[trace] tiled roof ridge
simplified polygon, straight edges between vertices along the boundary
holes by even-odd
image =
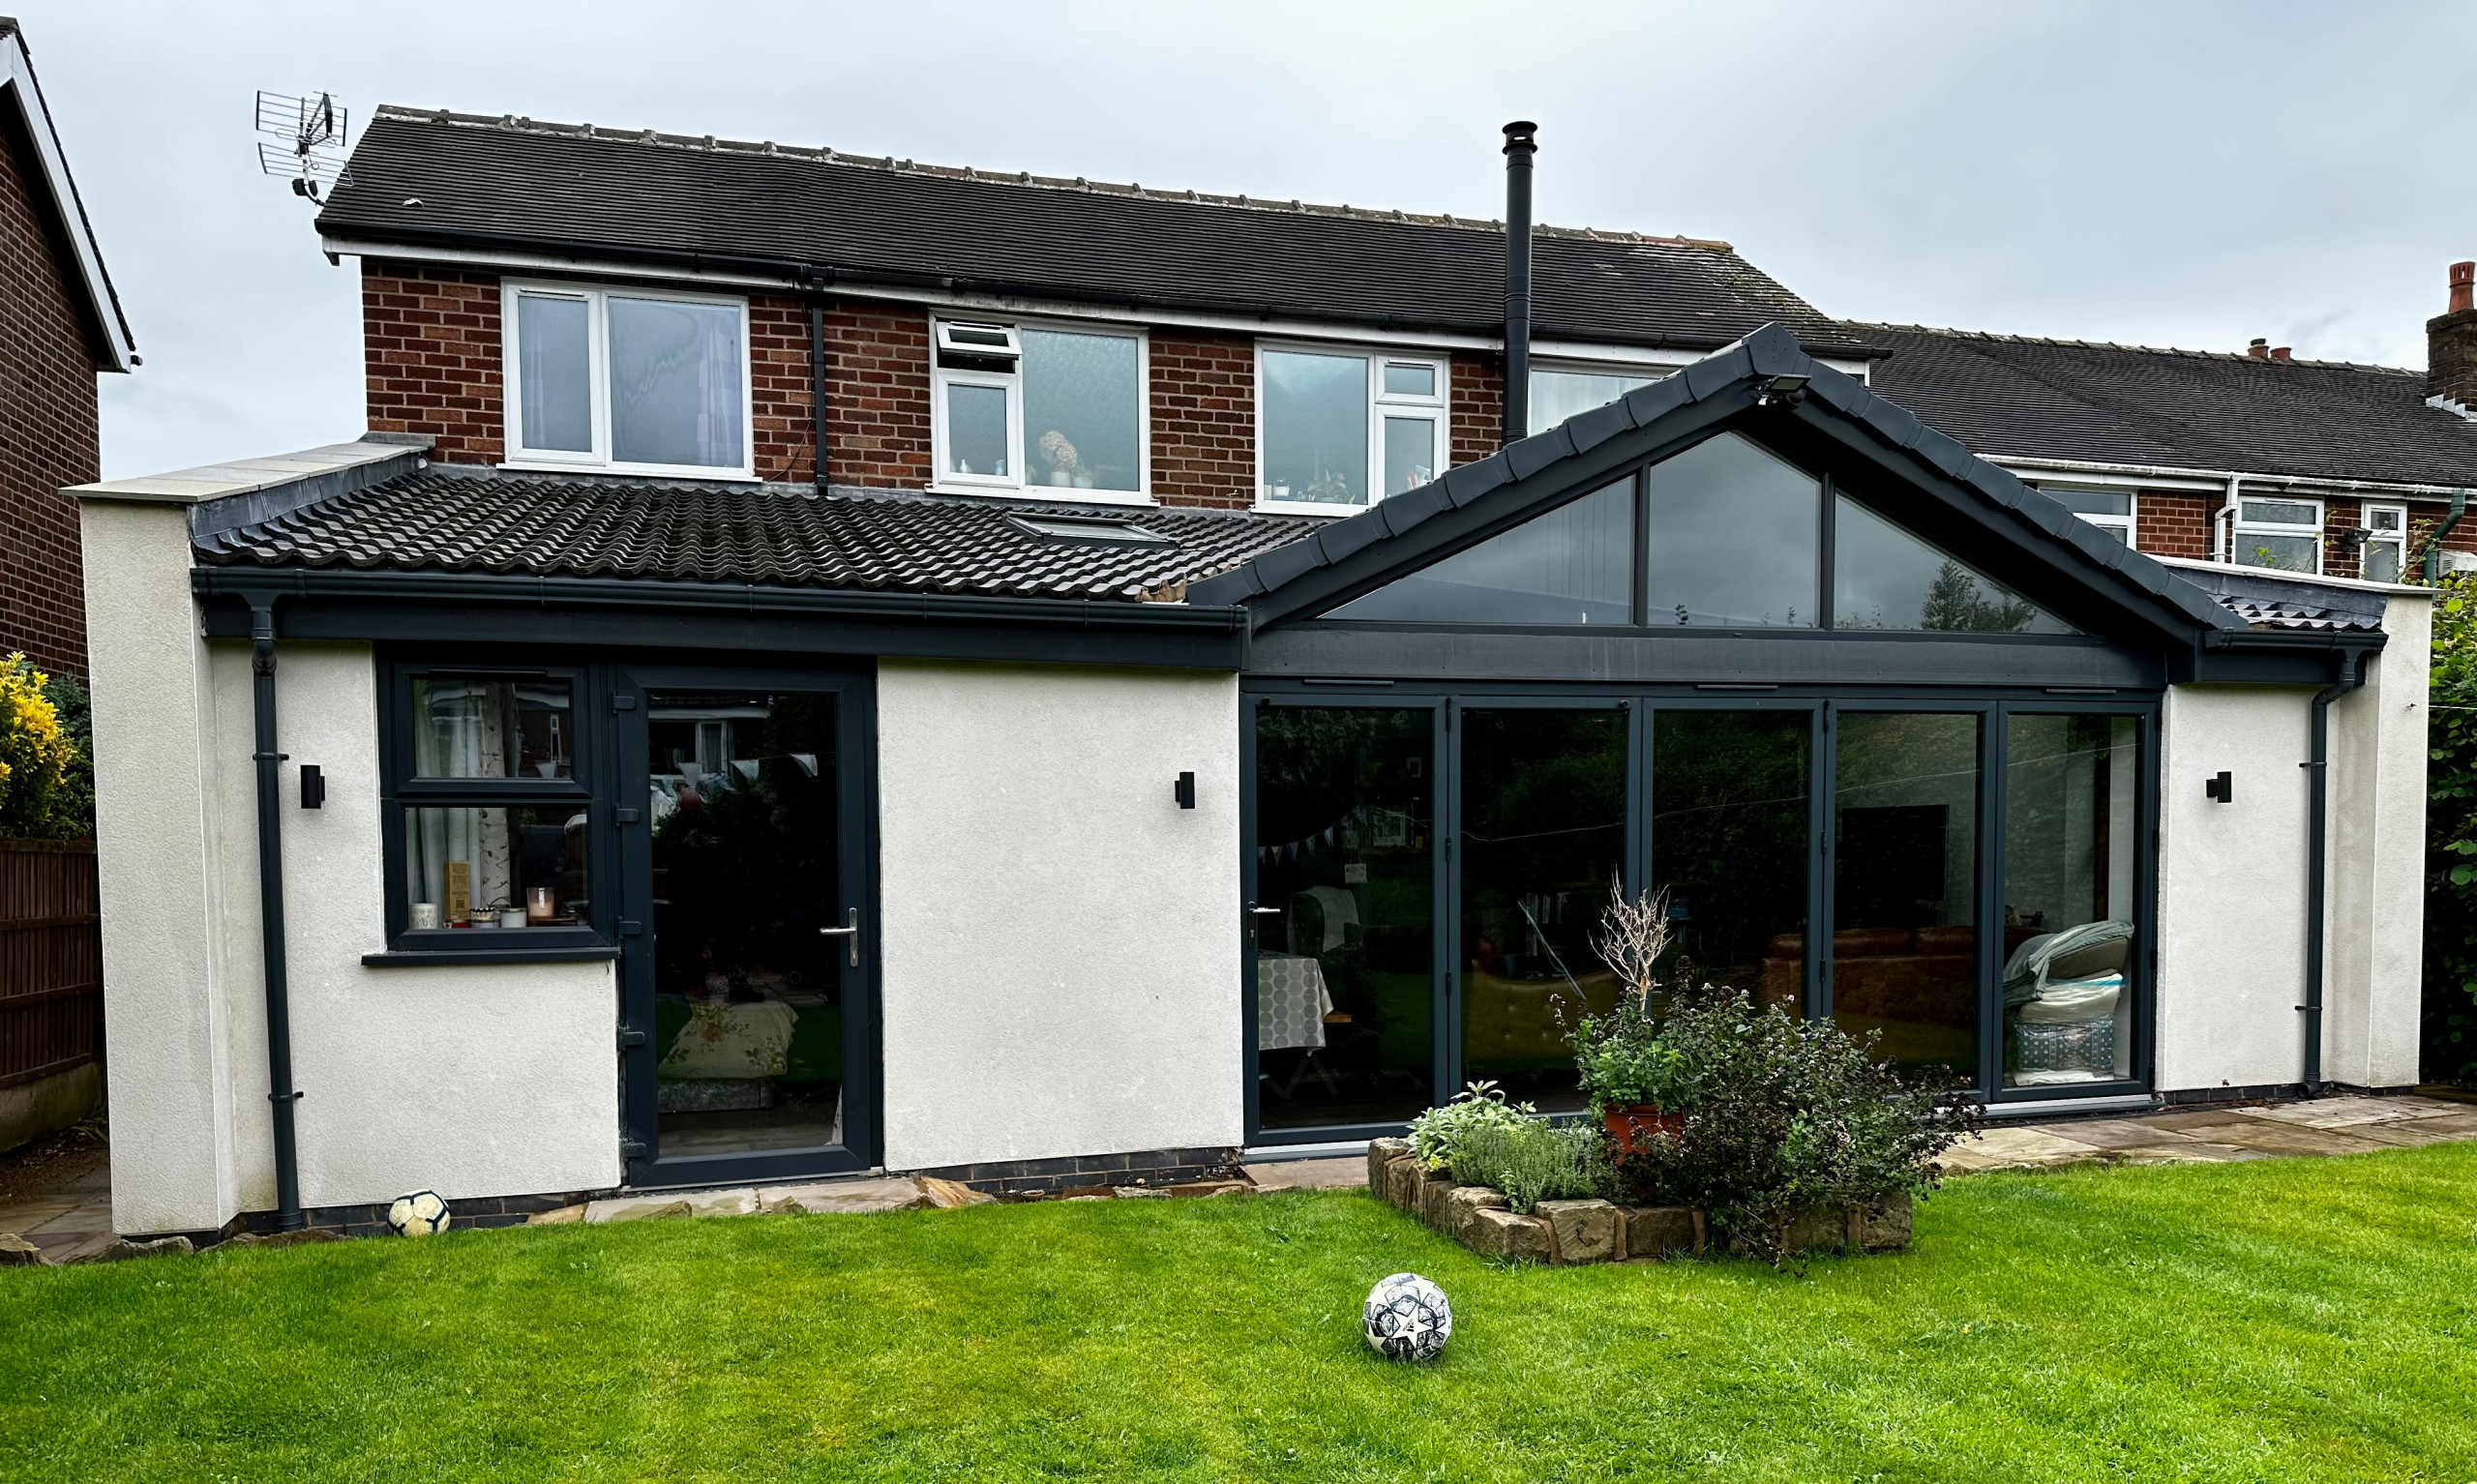
[[[2241,353],[2097,341],[1900,323],[1842,320],[1841,325],[1857,330],[1915,334],[1986,342],[2104,351],[2253,364],[2375,372],[2405,377],[2423,377],[2424,371],[2373,364],[2294,357],[2282,361]]]
[[[692,150],[791,158],[890,172],[1165,202],[1201,204],[1235,209],[1375,222],[1393,222],[1502,233],[1502,221],[1334,204],[1260,198],[1238,194],[1146,188],[1136,183],[1119,183],[927,163],[906,159],[853,155],[825,147],[667,134],[652,130],[612,130],[588,123],[571,124],[507,114],[488,115],[381,104],[373,116],[525,134],[542,134]],[[1588,227],[1565,227],[1541,223],[1533,226],[1536,237],[1693,249],[1734,253],[1733,244],[1722,240]]]

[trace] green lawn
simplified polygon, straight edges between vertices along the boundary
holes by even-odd
[[[44,1480],[1088,1478],[1937,1480],[2477,1479],[2477,1145],[2341,1159],[1967,1177],[1925,1208],[1909,1254],[1815,1262],[1801,1276],[1731,1260],[1567,1270],[1493,1268],[1358,1193],[536,1229],[0,1274],[0,1479]],[[1458,1316],[1447,1355],[1425,1369],[1382,1361],[1359,1339],[1357,1305],[1375,1278],[1407,1267],[1442,1283]]]

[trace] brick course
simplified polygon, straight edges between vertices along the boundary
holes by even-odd
[[[0,653],[21,649],[43,671],[86,675],[86,640],[77,508],[56,492],[63,487],[100,479],[96,353],[82,286],[74,277],[72,249],[50,218],[31,144],[12,116],[0,133],[0,369],[7,394],[0,397]]]
[[[924,310],[851,301],[836,303],[827,314],[829,473],[833,484],[884,488],[919,488],[932,479],[929,317]]]
[[[2210,518],[2223,501],[2219,496],[2154,490],[2135,491],[2135,548],[2151,555],[2207,559],[2211,553]]]
[[[367,423],[371,431],[428,433],[436,439],[431,457],[446,463],[497,463],[504,456],[504,404],[501,367],[501,298],[497,275],[448,267],[365,259],[363,270]]]
[[[1502,443],[1504,378],[1501,357],[1457,352],[1450,360],[1449,417],[1449,466],[1458,466],[1482,460],[1497,452]]]
[[[1149,339],[1151,469],[1152,492],[1162,503],[1239,509],[1252,507],[1257,494],[1255,359],[1252,340],[1246,337],[1155,332]]]

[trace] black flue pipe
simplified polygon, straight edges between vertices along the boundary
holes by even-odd
[[[1502,444],[1509,444],[1528,435],[1532,281],[1532,193],[1533,160],[1537,150],[1537,123],[1518,121],[1504,125],[1507,178],[1507,253]]]
[[[263,978],[279,1231],[300,1231],[307,1223],[300,1203],[294,1106],[302,1095],[292,1086],[281,842],[281,764],[285,756],[277,749],[276,686],[276,627],[271,605],[253,608],[254,735]]]

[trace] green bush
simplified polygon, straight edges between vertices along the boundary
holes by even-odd
[[[1604,1134],[1597,1128],[1585,1125],[1558,1126],[1537,1118],[1507,1124],[1486,1123],[1472,1127],[1461,1136],[1451,1166],[1455,1180],[1461,1184],[1489,1186],[1504,1192],[1512,1211],[1529,1215],[1540,1200],[1590,1198],[1614,1193],[1614,1175],[1603,1158]]]
[[[1494,1082],[1482,1081],[1471,1083],[1447,1104],[1419,1114],[1409,1126],[1414,1152],[1426,1170],[1452,1170],[1461,1143],[1473,1131],[1485,1128],[1508,1128],[1526,1125],[1536,1116],[1537,1109],[1530,1103],[1509,1104]]]
[[[90,745],[86,736],[86,697],[72,678],[53,678],[35,669],[20,652],[0,660],[0,839],[75,839],[93,834],[93,793]]]
[[[2477,589],[2468,574],[2444,579],[2433,609],[2429,720],[2428,843],[2424,940],[2423,1077],[2430,1081],[2477,1085]]]

